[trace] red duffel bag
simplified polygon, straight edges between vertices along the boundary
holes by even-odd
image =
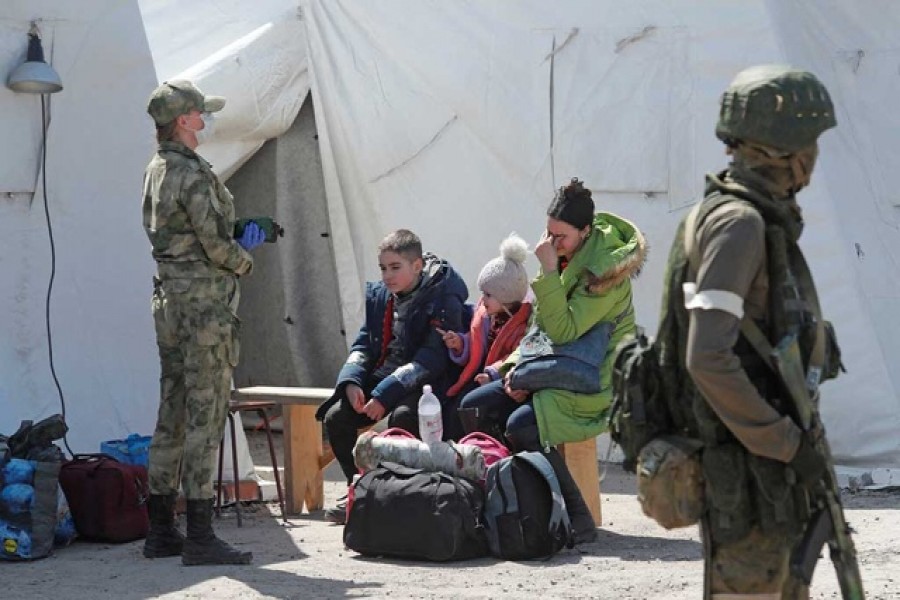
[[[107,455],[101,454],[79,454],[62,466],[59,475],[59,481],[67,498],[76,529],[80,537],[88,540],[116,542],[126,542],[145,537],[150,527],[146,503],[149,495],[147,472],[145,466],[122,463]]]

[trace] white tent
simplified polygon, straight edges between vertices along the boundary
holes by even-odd
[[[311,85],[344,326],[351,334],[362,320],[362,281],[378,277],[373,248],[385,233],[402,225],[420,233],[429,249],[451,260],[475,292],[474,277],[505,234],[515,230],[534,242],[542,228],[544,211],[555,187],[573,175],[588,182],[599,205],[630,218],[642,228],[655,251],[635,288],[639,320],[652,332],[656,325],[663,265],[674,227],[689,205],[701,197],[702,175],[727,164],[721,145],[712,135],[719,95],[735,72],[753,63],[776,62],[811,69],[823,79],[836,101],[839,127],[823,137],[815,181],[801,196],[808,227],[803,238],[828,317],[835,322],[849,373],[823,388],[822,410],[839,463],[887,475],[900,466],[900,384],[895,368],[900,328],[897,314],[898,205],[888,181],[900,165],[896,144],[900,122],[889,103],[900,95],[894,34],[900,26],[900,8],[885,0],[861,3],[788,1],[648,0],[637,3],[583,0],[495,2],[400,0],[269,0],[251,4],[224,0],[140,2],[92,1],[76,15],[60,1],[17,2],[0,26],[0,55],[9,66],[22,55],[28,19],[42,17],[52,33],[53,60],[67,88],[53,99],[47,174],[60,254],[52,307],[55,357],[74,426],[86,440],[152,427],[156,369],[147,299],[151,266],[136,209],[139,174],[152,148],[142,103],[155,82],[181,73],[196,78],[203,89],[230,97],[215,144],[201,149],[225,176],[236,170],[267,138],[276,137],[290,125]],[[0,431],[11,429],[18,420],[54,411],[56,399],[46,364],[42,309],[48,263],[39,189],[32,202],[27,193],[0,205],[0,262],[11,275],[0,288],[0,308],[6,315],[0,336]],[[36,129],[22,125],[36,101],[2,90],[0,100],[4,123],[15,113],[15,142],[3,140],[4,167],[0,189],[34,189]],[[89,150],[114,147],[99,160]],[[78,132],[91,131],[88,151]]]

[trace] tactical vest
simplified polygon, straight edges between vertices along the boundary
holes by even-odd
[[[660,355],[659,359],[671,420],[677,433],[703,442],[702,463],[708,506],[707,522],[714,540],[725,543],[742,539],[754,525],[766,532],[800,533],[810,514],[809,500],[805,489],[796,484],[796,474],[784,463],[749,453],[718,417],[694,385],[685,366],[689,315],[684,302],[683,283],[694,281],[696,269],[685,247],[685,236],[695,236],[699,227],[714,210],[730,202],[741,202],[758,210],[766,225],[767,269],[770,287],[765,321],[756,323],[770,340],[779,340],[788,334],[798,334],[805,368],[816,347],[816,339],[822,332],[817,296],[799,248],[770,209],[774,200],[746,187],[710,176],[706,196],[694,215],[680,224],[668,260],[660,326],[657,338]],[[742,335],[736,344],[734,350],[749,378],[762,396],[781,414],[790,414],[780,384],[754,349]],[[826,368],[822,378],[833,377],[832,368]],[[687,220],[692,220],[693,230],[687,231]]]

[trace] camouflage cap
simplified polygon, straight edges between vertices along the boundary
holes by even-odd
[[[155,89],[151,95],[148,103],[147,112],[153,118],[157,125],[164,125],[169,123],[179,116],[194,110],[202,112],[216,112],[222,109],[225,103],[225,98],[220,96],[206,96],[192,83],[187,80],[174,80],[164,82]]]

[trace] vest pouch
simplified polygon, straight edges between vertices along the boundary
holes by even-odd
[[[730,543],[744,538],[749,532],[754,522],[753,510],[748,489],[747,454],[743,447],[738,444],[724,444],[705,448],[702,454],[702,469],[706,484],[705,490],[708,510],[708,519],[713,539],[720,543]]]
[[[698,436],[705,443],[716,447],[734,442],[734,437],[714,412],[705,398],[698,392],[694,390],[691,401],[694,417],[696,419]]]
[[[662,436],[651,441],[640,450],[636,471],[638,482],[638,499],[644,513],[666,529],[686,527],[697,523],[705,511],[704,479],[699,455],[703,444],[697,440],[676,436]]]
[[[786,464],[779,461],[747,453],[747,462],[751,476],[751,486],[756,503],[759,526],[764,533],[784,533],[788,535],[798,535],[803,530],[804,515],[798,513],[794,489],[796,487],[794,474]]]

